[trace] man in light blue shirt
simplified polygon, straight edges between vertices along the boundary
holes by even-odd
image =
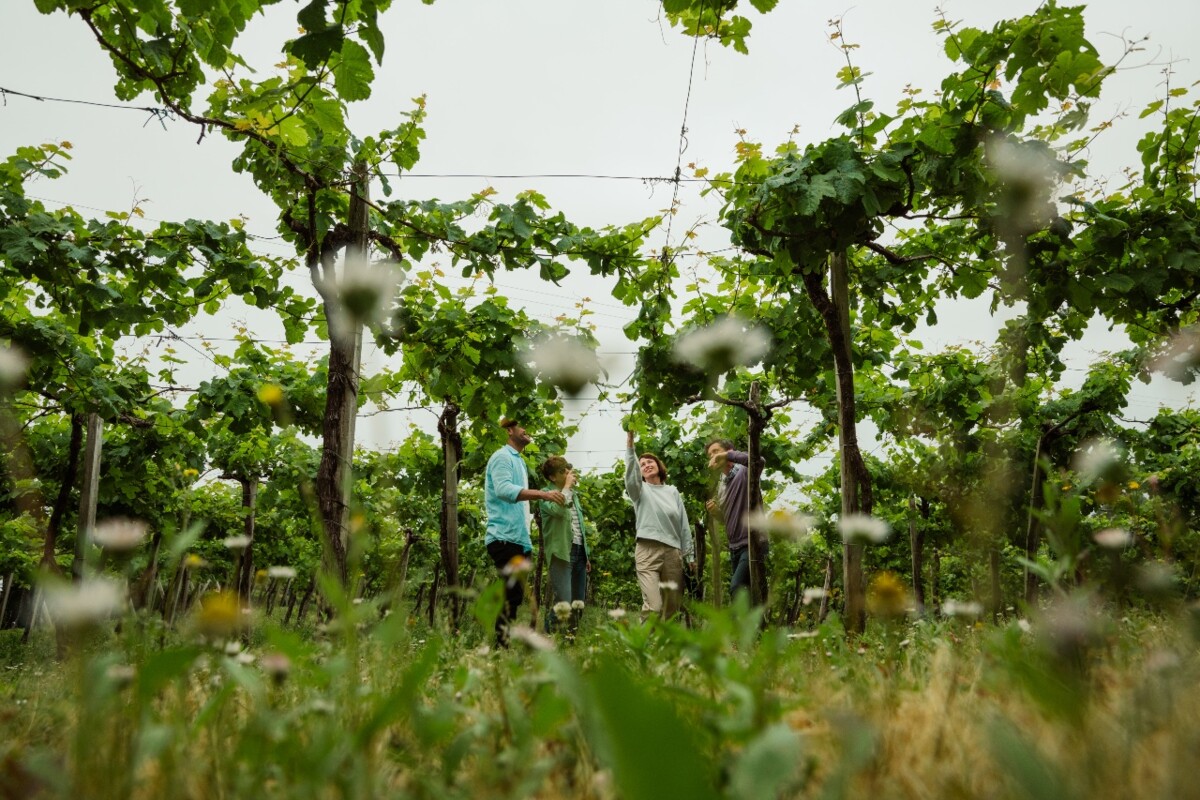
[[[523,574],[528,571],[532,547],[529,529],[530,512],[528,500],[542,500],[565,505],[565,499],[561,491],[542,491],[528,488],[528,469],[520,454],[532,440],[519,421],[506,417],[499,423],[508,433],[507,443],[492,455],[487,464],[485,480],[485,509],[487,516],[485,547],[502,577],[506,578],[506,599],[496,623],[496,646],[506,646],[508,642],[508,629],[524,597]]]

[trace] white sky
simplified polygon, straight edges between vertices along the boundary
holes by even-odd
[[[509,0],[441,0],[433,6],[398,0],[382,19],[388,48],[371,99],[352,108],[352,123],[359,136],[394,126],[414,95],[428,94],[427,138],[416,175],[576,173],[668,177],[675,170],[693,43],[657,20],[658,4],[649,0]],[[843,54],[828,43],[828,19],[843,15],[847,40],[861,45],[853,60],[870,75],[863,91],[884,112],[893,106],[906,83],[932,91],[951,66],[930,26],[937,17],[934,4],[864,0],[855,5],[786,0],[766,18],[743,6],[755,22],[749,57],[703,42],[697,52],[687,119],[687,148],[683,159],[718,171],[729,167],[738,128],[772,148],[798,124],[801,144],[840,134],[832,119],[855,100],[849,90],[835,91]],[[248,217],[250,232],[273,237],[276,209],[251,184],[228,167],[238,148],[215,134],[197,145],[197,129],[181,120],[162,125],[132,112],[9,97],[0,111],[0,152],[51,140],[71,140],[75,159],[66,178],[30,185],[28,194],[79,209],[128,209],[137,198],[151,220]],[[1126,65],[1148,65],[1112,76],[1093,120],[1129,113],[1092,148],[1093,174],[1116,175],[1121,167],[1138,163],[1134,143],[1149,122],[1135,119],[1146,102],[1164,94],[1162,64],[1175,61],[1173,85],[1190,85],[1199,75],[1193,56],[1200,27],[1200,3],[1190,0],[1102,1],[1086,10],[1089,37],[1109,63],[1123,50],[1119,36],[1150,39]],[[30,0],[4,0],[0,13],[0,87],[50,97],[114,103],[112,68],[80,20],[38,14]],[[669,207],[672,187],[632,181],[528,178],[487,180],[410,177],[393,184],[400,196],[455,200],[491,184],[503,199],[533,187],[576,223],[598,226],[639,220]],[[634,346],[620,331],[635,312],[611,299],[608,286],[577,268],[560,290],[540,283],[534,274],[498,274],[495,283],[531,315],[549,320],[586,296],[615,380],[628,375]],[[582,402],[589,415],[569,454],[580,467],[609,466],[622,450],[619,408]],[[296,2],[275,6],[237,45],[252,65],[269,74],[282,40],[295,32]],[[942,311],[938,328],[920,335],[927,348],[992,338],[998,324],[978,304],[960,303]],[[705,220],[700,243],[709,250],[723,247],[728,238],[715,223],[717,205],[685,184],[670,244],[678,246],[684,229]],[[945,5],[947,16],[981,27],[1034,9],[1033,1],[990,2],[959,0]],[[218,323],[204,319],[184,333],[190,336],[230,336],[231,318],[244,319],[258,338],[283,338],[275,320],[231,308]],[[360,420],[358,437],[364,446],[387,447],[407,434],[403,414],[382,414]],[[1130,413],[1146,419],[1160,403],[1182,404],[1191,394],[1163,380],[1136,389]],[[1121,337],[1098,330],[1070,353],[1080,381],[1092,351],[1121,348]],[[197,355],[194,366],[179,373],[181,382],[193,386],[216,369]],[[254,244],[262,252],[285,255],[287,246],[268,240]],[[287,281],[312,293],[305,271],[296,271]],[[384,361],[368,344],[368,367]],[[665,230],[649,237],[655,248],[665,243]],[[434,419],[429,414],[414,418],[425,427]],[[686,279],[697,260],[681,264]]]

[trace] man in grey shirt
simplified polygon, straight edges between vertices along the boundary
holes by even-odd
[[[748,545],[747,508],[748,453],[734,449],[732,441],[725,439],[716,439],[706,446],[710,469],[721,471],[716,500],[711,499],[705,504],[710,512],[722,511],[731,561],[731,574],[730,591],[731,597],[740,589],[749,589],[750,581]],[[760,458],[757,469],[760,474],[765,465],[765,459]]]

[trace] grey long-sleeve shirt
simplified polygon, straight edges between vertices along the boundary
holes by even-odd
[[[737,465],[722,477],[722,490],[720,491],[719,502],[724,516],[728,545],[731,550],[747,546],[748,534],[746,519],[748,470],[748,453],[736,450],[728,450],[726,456],[728,462]],[[757,469],[760,473],[765,465],[765,459],[760,457]]]
[[[625,482],[627,493],[634,505],[636,522],[636,534],[638,538],[654,540],[679,548],[687,562],[694,562],[694,549],[691,529],[681,495],[675,487],[663,484],[651,484],[643,481],[635,451],[631,448],[626,451]]]

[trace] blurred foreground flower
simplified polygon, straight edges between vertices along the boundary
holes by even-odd
[[[353,323],[369,324],[382,321],[390,314],[398,291],[404,279],[403,271],[393,261],[373,261],[359,254],[349,254],[345,260],[337,286],[337,293],[340,309]]]
[[[1178,578],[1174,569],[1171,565],[1160,561],[1149,561],[1138,566],[1135,573],[1135,583],[1140,590],[1152,599],[1165,599],[1174,594],[1178,584]]]
[[[627,614],[624,608],[618,608],[607,610],[607,616],[615,621],[619,621],[625,618]]]
[[[517,555],[512,558],[501,571],[502,575],[508,578],[507,584],[510,586],[515,584],[516,582],[525,580],[532,569],[532,565],[531,560],[522,555]]]
[[[805,605],[809,605],[815,600],[823,599],[826,595],[825,589],[821,587],[808,587],[804,589],[802,597],[802,603]]]
[[[750,529],[763,532],[776,537],[798,541],[805,541],[814,521],[812,517],[806,515],[793,513],[783,509],[779,509],[768,512],[757,511],[747,516],[747,524]]]
[[[1151,369],[1162,372],[1172,380],[1182,382],[1188,379],[1200,365],[1200,326],[1193,325],[1182,329],[1170,339],[1151,363]]]
[[[133,666],[126,664],[111,664],[105,671],[105,676],[118,688],[123,688],[131,683],[136,676],[136,671]]]
[[[1097,481],[1114,482],[1122,483],[1123,461],[1123,454],[1117,443],[1110,439],[1091,439],[1083,443],[1074,455],[1072,466],[1074,471],[1078,474],[1082,485],[1089,485]]]
[[[278,384],[270,383],[265,383],[258,389],[257,396],[260,401],[266,405],[273,407],[279,406],[284,402],[285,398],[283,390]]]
[[[297,576],[297,572],[294,568],[287,566],[270,566],[267,571],[267,576],[272,579],[276,579],[289,580],[293,579]]]
[[[676,340],[673,353],[678,361],[692,365],[710,374],[720,374],[739,366],[753,366],[770,352],[770,335],[763,329],[734,316],[727,316],[712,325],[685,333]]]
[[[287,677],[291,669],[291,661],[285,654],[278,652],[271,652],[264,655],[259,662],[261,669],[277,683],[282,683]]]
[[[196,629],[206,637],[217,639],[227,638],[236,634],[242,629],[246,620],[236,594],[227,590],[207,595],[201,599],[199,608],[195,616]]]
[[[13,389],[23,384],[28,366],[28,360],[18,348],[0,346],[0,391]]]
[[[848,542],[867,541],[874,543],[881,543],[887,540],[890,535],[890,527],[886,521],[870,515],[854,513],[845,515],[838,522],[839,529],[844,540]]]
[[[671,581],[669,580],[660,582],[659,586],[660,590],[669,591],[677,591],[680,585],[675,581]]]
[[[69,627],[85,627],[102,622],[123,609],[126,597],[125,588],[119,584],[106,578],[89,578],[77,584],[61,583],[50,584],[46,588],[47,607],[56,623]]]
[[[985,143],[985,152],[988,165],[1005,187],[997,205],[998,223],[1006,237],[1018,236],[1046,228],[1057,216],[1052,199],[1053,186],[1060,168],[1051,150],[1040,142],[1015,142],[1000,136],[994,136]]]
[[[909,599],[907,587],[896,574],[889,571],[884,571],[875,576],[870,583],[867,594],[867,606],[869,613],[876,616],[892,618],[902,616],[907,612],[909,605]]]
[[[127,552],[135,549],[142,544],[146,536],[148,526],[146,522],[122,518],[112,518],[99,523],[93,528],[92,539],[96,545],[110,552]]]
[[[528,626],[524,625],[516,625],[509,628],[509,636],[511,640],[520,641],[531,649],[537,651],[553,651],[555,647],[552,640],[538,633]]]
[[[1109,549],[1124,549],[1133,543],[1133,536],[1129,531],[1119,528],[1109,528],[1093,532],[1093,540],[1100,546]]]
[[[576,395],[588,384],[597,382],[604,372],[596,351],[577,338],[563,335],[550,335],[525,345],[523,361],[532,362],[534,372],[571,395]]]
[[[560,601],[553,605],[552,610],[555,616],[560,622],[564,622],[568,620],[571,614],[571,604],[566,601]]]
[[[941,609],[943,614],[947,616],[954,617],[976,618],[982,615],[984,610],[980,603],[973,601],[960,601],[953,599],[948,599],[943,602]]]
[[[580,600],[575,600],[571,602],[571,609],[581,611],[586,607],[584,601]]]
[[[1102,643],[1108,620],[1101,611],[1094,596],[1081,592],[1057,601],[1044,611],[1042,623],[1039,627],[1043,642],[1048,652],[1073,668],[1083,669],[1087,666],[1085,656],[1090,649]]]
[[[223,542],[224,546],[229,549],[235,551],[241,551],[246,549],[250,545],[251,541],[249,537],[245,535],[236,535],[225,538]]]

